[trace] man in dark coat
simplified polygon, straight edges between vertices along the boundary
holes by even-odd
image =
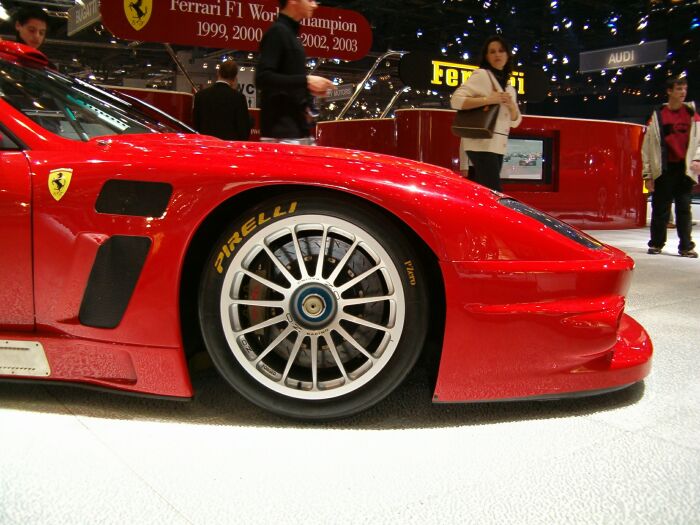
[[[249,140],[251,125],[246,98],[237,88],[238,65],[234,60],[230,59],[221,63],[217,72],[217,81],[212,85],[199,91],[195,94],[193,106],[193,124],[195,129],[202,134],[211,135],[226,140]]]
[[[311,109],[314,96],[324,96],[333,85],[331,81],[318,75],[306,75],[306,57],[304,49],[298,37],[302,20],[310,18],[318,5],[315,0],[279,0],[280,10],[278,18],[266,31],[260,44],[260,53],[256,73],[256,83],[260,93],[261,140],[271,142],[287,142],[301,144],[312,144],[314,139],[309,136],[312,120]]]

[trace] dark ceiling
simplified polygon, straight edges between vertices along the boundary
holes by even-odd
[[[349,83],[359,83],[377,57],[388,50],[425,52],[459,61],[476,62],[483,39],[492,34],[501,33],[517,50],[515,57],[522,68],[538,68],[547,79],[547,98],[542,102],[527,105],[527,112],[569,116],[587,116],[642,121],[650,106],[663,98],[663,82],[669,75],[686,74],[690,80],[690,98],[699,98],[700,76],[700,0],[624,0],[610,1],[578,0],[324,0],[322,5],[358,11],[368,19],[373,31],[373,43],[371,55],[356,63],[324,61],[315,65],[317,73]],[[62,70],[85,77],[92,75],[99,83],[120,84],[129,78],[147,79],[150,85],[171,89],[177,69],[163,45],[131,43],[115,39],[98,24],[69,38],[66,33],[66,12],[77,0],[56,0],[45,2],[30,0],[0,0],[0,4],[9,14],[22,5],[40,5],[52,14],[49,39],[42,49]],[[668,39],[669,56],[666,63],[586,74],[578,73],[578,55],[583,51],[634,44],[661,39]],[[377,116],[402,85],[398,77],[396,59],[382,62],[347,117]],[[449,97],[445,94],[412,90],[398,96],[396,107],[416,106],[447,107]],[[196,57],[210,58],[214,62],[225,52],[234,56],[243,67],[255,67],[255,53],[210,49],[190,49]],[[325,117],[332,118],[339,110],[338,103],[321,107]],[[14,30],[8,21],[0,25],[0,36],[11,37]]]

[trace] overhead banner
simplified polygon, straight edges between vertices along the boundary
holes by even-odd
[[[592,51],[581,52],[579,56],[579,70],[581,73],[605,70],[608,69],[616,69],[649,64],[664,63],[667,58],[667,40],[659,40],[645,43],[604,49]]]
[[[279,2],[275,0],[242,1],[218,0],[111,0],[101,2],[102,23],[117,37],[128,40],[250,51],[257,51],[264,32],[278,18]],[[361,59],[369,52],[372,42],[372,33],[369,23],[360,13],[350,10],[326,7],[320,7],[315,10],[313,18],[302,20],[300,36],[308,57],[335,58],[352,61]]]

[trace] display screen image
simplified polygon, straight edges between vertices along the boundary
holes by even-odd
[[[509,138],[508,145],[503,164],[500,176],[503,181],[522,182],[547,182],[550,167],[548,164],[551,156],[544,139]]]

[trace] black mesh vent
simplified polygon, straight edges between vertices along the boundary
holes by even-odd
[[[100,246],[93,265],[81,305],[79,315],[80,322],[84,325],[102,328],[114,328],[119,324],[125,312],[147,257],[151,244],[151,239],[147,237],[127,236],[113,236]]]
[[[165,211],[172,193],[172,185],[165,183],[148,182],[140,181],[108,180],[104,185],[97,199],[95,209],[99,213],[148,217],[161,217]]]

